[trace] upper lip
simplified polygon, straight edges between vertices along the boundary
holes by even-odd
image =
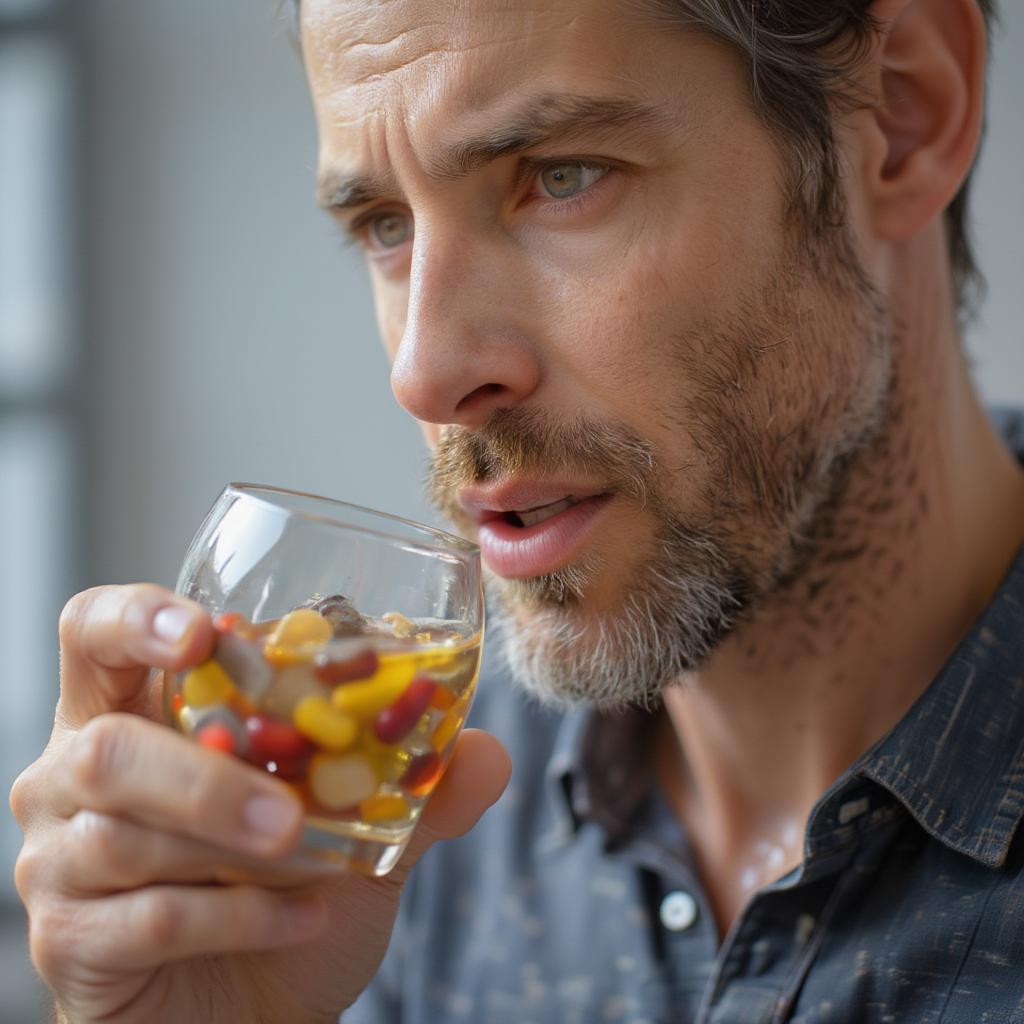
[[[608,493],[607,487],[567,482],[517,480],[489,486],[473,485],[459,490],[458,502],[471,521],[481,524],[511,512],[521,512],[542,507],[570,497],[577,501]]]

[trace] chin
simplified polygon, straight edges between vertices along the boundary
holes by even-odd
[[[491,581],[495,600],[491,621],[502,657],[518,684],[544,704],[563,707],[587,704],[606,709],[634,706],[657,707],[665,687],[698,670],[739,624],[748,603],[749,588],[732,574],[710,571],[709,565],[683,567],[662,552],[636,568],[626,579],[600,571],[588,579],[583,569],[573,577]]]

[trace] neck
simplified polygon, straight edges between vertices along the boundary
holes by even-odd
[[[731,917],[751,888],[799,861],[804,822],[821,794],[866,749],[891,729],[924,691],[992,595],[1024,537],[1024,475],[996,436],[969,380],[952,316],[935,313],[950,309],[948,279],[937,247],[921,242],[904,253],[891,282],[895,322],[912,325],[899,344],[893,412],[884,436],[854,464],[831,528],[799,580],[751,618],[699,673],[665,692],[665,729],[659,753],[660,775],[673,805],[687,822],[701,862],[723,865],[725,894],[719,901],[722,916]]]

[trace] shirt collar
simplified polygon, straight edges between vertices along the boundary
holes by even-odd
[[[993,599],[922,697],[917,701],[901,722],[863,758],[855,771],[889,790],[929,834],[950,848],[993,868],[1002,865],[1024,813],[1024,547],[1021,548]]]
[[[1002,865],[1024,813],[1024,551],[1022,547],[992,600],[928,689],[896,727],[857,763],[830,791],[834,796],[846,790],[856,776],[870,779],[890,792],[928,833],[950,848],[993,868]],[[613,841],[625,834],[652,781],[642,757],[653,716],[639,709],[612,714],[579,707],[567,713],[560,725],[546,772],[547,796],[555,808],[555,826],[542,838],[545,850],[568,844],[586,819],[602,824]]]

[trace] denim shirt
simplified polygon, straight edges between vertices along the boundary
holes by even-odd
[[[802,866],[755,894],[721,942],[682,827],[645,771],[639,768],[647,724],[639,711],[605,716],[584,708],[562,715],[539,708],[490,665],[483,674],[473,718],[502,739],[513,757],[513,779],[506,793],[469,835],[431,848],[407,885],[389,953],[371,986],[343,1017],[344,1024],[651,1024],[1024,1024],[1024,719],[1024,548],[1020,549],[994,597],[928,689],[890,733],[857,761],[821,798],[807,822]],[[1003,420],[1004,434],[1024,449],[1024,422]]]

